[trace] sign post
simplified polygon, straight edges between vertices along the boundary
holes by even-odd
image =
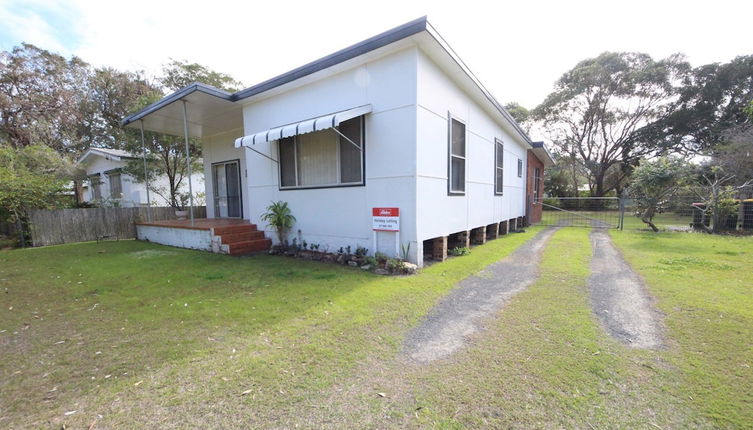
[[[377,231],[396,232],[395,249],[395,256],[400,258],[400,231],[399,208],[380,207],[376,207],[372,209],[373,250],[375,254],[377,251]]]

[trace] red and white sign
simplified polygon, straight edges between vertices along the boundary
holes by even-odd
[[[373,231],[390,231],[395,232],[399,231],[399,208],[386,208],[372,208],[373,226]]]

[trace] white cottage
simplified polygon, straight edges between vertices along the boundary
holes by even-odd
[[[472,73],[425,18],[420,18],[249,88],[232,94],[196,82],[124,120],[125,125],[202,139],[208,218],[238,218],[237,224],[255,224],[273,240],[277,238],[259,218],[271,201],[287,201],[298,221],[290,235],[333,251],[341,247],[363,247],[393,256],[407,251],[407,259],[421,265],[426,254],[438,259],[446,259],[447,247],[462,246],[473,240],[480,242],[525,222],[527,150],[532,148],[530,139]],[[207,237],[191,248],[210,249],[229,251],[207,220],[197,223],[209,230]],[[153,223],[143,238],[172,245],[173,235],[161,234]],[[256,235],[257,242],[235,247],[246,251],[262,249],[270,243]]]
[[[158,176],[150,185],[150,189],[163,191],[159,193],[151,192],[147,200],[146,186],[143,182],[139,182],[132,176],[123,172],[123,168],[131,161],[140,159],[138,155],[123,150],[104,148],[90,148],[78,159],[76,165],[86,172],[86,180],[82,185],[82,197],[84,202],[97,202],[101,204],[109,204],[124,207],[145,206],[149,203],[153,206],[169,206],[170,202],[165,197],[169,188],[169,182],[166,176]],[[204,189],[203,175],[199,173],[192,176],[193,189],[194,195],[203,193]],[[181,191],[187,191],[187,185],[182,184]]]

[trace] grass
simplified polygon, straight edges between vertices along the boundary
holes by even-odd
[[[380,354],[397,349],[403,332],[420,318],[442,294],[460,280],[511,252],[534,233],[513,234],[473,250],[473,255],[432,266],[413,277],[388,278],[338,266],[267,256],[235,258],[132,241],[92,243],[0,252],[0,287],[3,291],[0,312],[0,405],[0,425],[7,427],[54,425],[88,426],[96,420],[104,426],[142,427],[168,423],[177,426],[213,422],[218,426],[268,426],[281,412],[299,409],[309,393],[323,390],[345,376],[367,355]]]
[[[457,355],[428,365],[416,365],[400,355],[402,337],[456,282],[510,253],[538,230],[509,235],[473,249],[471,254],[428,267],[413,277],[386,278],[339,266],[268,256],[233,258],[130,241],[83,244],[0,252],[0,424],[4,427],[103,427],[396,428],[747,428],[753,420],[753,281],[749,278],[753,239],[684,233],[611,232],[616,244],[643,278],[665,316],[666,348],[654,351],[633,350],[607,336],[591,312],[587,286],[591,248],[587,228],[558,230],[545,250],[539,280],[515,297]]]
[[[676,376],[681,382],[680,391],[673,394],[691,399],[695,408],[718,427],[745,428],[753,424],[753,281],[750,277],[753,254],[753,237],[724,237],[701,234],[625,234],[613,233],[613,238],[628,260],[645,278],[661,309],[667,315],[666,322],[673,345],[663,357],[677,369]]]

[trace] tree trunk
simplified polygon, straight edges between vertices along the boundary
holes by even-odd
[[[641,218],[642,222],[650,226],[651,229],[655,232],[659,232],[659,230],[656,226],[652,221],[652,219],[655,213],[655,207],[652,205],[645,210]]]

